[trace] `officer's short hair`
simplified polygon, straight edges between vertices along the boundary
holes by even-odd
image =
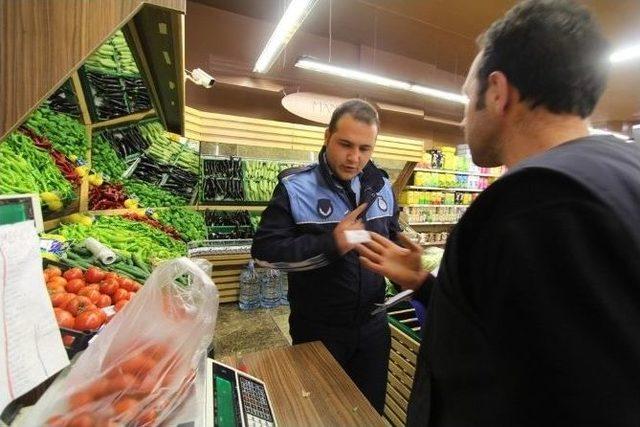
[[[343,103],[336,108],[333,113],[328,128],[330,133],[335,132],[337,124],[340,118],[346,114],[350,115],[356,120],[370,125],[374,123],[379,130],[380,123],[378,114],[375,108],[369,103],[360,99],[351,99]]]

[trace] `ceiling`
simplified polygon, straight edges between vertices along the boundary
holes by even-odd
[[[367,46],[373,53],[372,67],[376,66],[376,52],[388,52],[411,60],[430,65],[457,76],[454,86],[459,88],[476,52],[475,38],[514,4],[515,0],[320,0],[299,31],[327,39],[326,52],[330,49],[328,40],[346,42],[356,46]],[[631,63],[621,64],[613,67],[608,89],[594,116],[594,122],[640,120],[640,62]],[[640,42],[640,0],[582,0],[595,14],[611,44],[616,47]],[[195,2],[276,25],[287,4],[288,0],[189,0]],[[260,50],[264,40],[253,40],[254,49]],[[406,105],[417,106],[414,98],[408,98]],[[187,7],[187,20],[190,13]]]

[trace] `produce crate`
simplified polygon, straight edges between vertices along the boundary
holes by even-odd
[[[238,157],[223,158],[212,156],[202,156],[201,172],[202,176],[201,181],[200,201],[205,204],[208,204],[225,201],[244,201],[244,190],[242,160]]]
[[[93,95],[87,98],[88,108],[93,122],[105,121],[152,109],[149,93],[141,77],[137,76],[122,76],[115,74],[108,74],[89,69],[84,66],[79,69],[79,74],[84,93]]]
[[[98,333],[99,329],[94,331],[80,331],[68,328],[60,327],[61,334],[63,338],[68,337],[73,337],[73,342],[69,345],[65,345],[65,349],[70,360],[79,352],[85,350],[88,346],[90,340]]]
[[[390,328],[391,332],[391,346],[390,357],[388,367],[388,380],[384,411],[384,415],[390,424],[395,427],[405,426],[406,422],[406,416],[408,404],[416,369],[418,351],[420,344],[420,340],[417,333],[392,317],[389,317]]]
[[[59,87],[47,100],[47,104],[51,110],[69,115],[76,118],[80,118],[81,113],[75,92],[71,83],[71,79],[69,79]]]

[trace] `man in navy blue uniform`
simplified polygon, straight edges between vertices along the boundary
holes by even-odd
[[[291,336],[294,344],[320,340],[328,349],[375,408],[382,414],[384,404],[390,343],[390,334],[385,314],[371,315],[376,303],[383,302],[385,290],[383,277],[360,266],[354,246],[347,241],[344,231],[352,229],[366,229],[394,239],[398,230],[398,210],[388,177],[370,161],[379,128],[378,114],[372,105],[362,100],[354,99],[344,103],[335,110],[325,134],[325,142],[316,164],[284,171],[280,176],[271,201],[264,212],[252,246],[252,255],[260,264],[288,272],[291,314],[289,319]]]
[[[475,200],[450,234],[437,278],[420,269],[421,248],[404,239],[404,249],[380,236],[360,248],[363,264],[406,288],[412,288],[428,308],[407,416],[407,426],[450,427],[594,426],[640,427],[640,147],[609,136],[590,135],[588,119],[606,86],[608,46],[586,8],[567,0],[525,0],[492,25],[480,42],[480,49],[462,89],[469,99],[464,118],[465,134],[475,163],[481,166],[507,165],[510,169]]]

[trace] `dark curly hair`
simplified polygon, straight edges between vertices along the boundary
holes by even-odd
[[[604,90],[609,69],[607,57],[609,45],[600,32],[599,28],[588,10],[571,0],[527,0],[518,4],[492,25],[478,40],[482,53],[477,73],[479,88],[477,109],[484,109],[484,95],[488,87],[488,76],[494,71],[500,71],[505,74],[510,84],[517,88],[523,101],[529,102],[531,109],[542,106],[554,113],[569,113],[585,118],[591,114]]]

